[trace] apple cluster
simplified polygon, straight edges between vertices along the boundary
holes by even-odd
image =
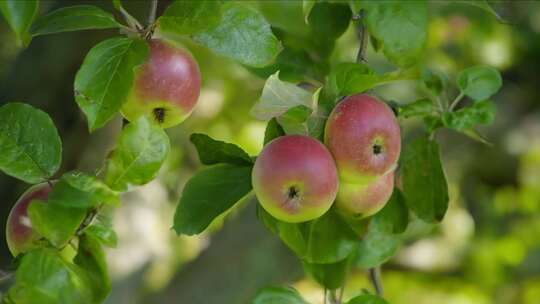
[[[370,216],[380,210],[390,198],[394,187],[394,174],[401,148],[400,128],[393,112],[389,106],[372,96],[364,94],[358,94],[347,97],[334,108],[326,123],[324,145],[314,138],[300,135],[289,135],[276,138],[265,146],[255,163],[252,175],[253,188],[262,207],[273,216],[282,221],[296,223],[311,220],[319,217],[329,210],[334,203],[340,212],[359,218]]]

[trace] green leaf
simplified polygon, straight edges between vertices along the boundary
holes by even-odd
[[[460,131],[469,130],[480,124],[486,125],[492,123],[495,118],[496,109],[494,103],[488,100],[483,100],[454,112],[447,112],[441,117],[445,127],[451,128]]]
[[[28,32],[32,23],[38,12],[38,0],[27,0],[23,1],[17,0],[2,0],[0,3],[0,10],[9,25],[16,35],[18,43],[25,46],[29,44],[31,38]]]
[[[323,264],[309,263],[302,260],[303,267],[305,272],[321,285],[327,289],[334,290],[339,288],[343,286],[346,280],[351,264],[352,258],[354,257],[354,253],[349,257],[339,262],[328,264]]]
[[[405,145],[402,157],[402,169],[403,189],[408,207],[421,219],[429,223],[437,222],[442,220],[448,207],[449,196],[448,195],[448,188],[445,175],[442,166],[439,153],[439,147],[437,143],[425,137],[421,137],[406,145]]]
[[[307,18],[308,23],[313,33],[315,33],[322,39],[331,41],[337,39],[345,32],[349,25],[351,18],[351,11],[348,5],[344,3],[317,2],[312,7]]]
[[[304,105],[298,105],[287,110],[287,111],[277,118],[277,120],[284,130],[286,134],[294,134],[309,135],[309,131],[308,126],[306,123],[307,119],[309,118],[313,111],[312,109]]]
[[[227,3],[224,7],[223,16],[219,25],[214,28],[204,32],[198,33],[193,36],[194,40],[207,47],[217,54],[231,58],[245,65],[256,67],[261,67],[272,63],[283,47],[272,33],[270,26],[261,14],[257,11],[249,7],[234,3]]]
[[[110,227],[98,222],[89,226],[84,230],[85,234],[94,238],[98,240],[106,246],[113,248],[117,247],[118,238],[115,231]]]
[[[363,92],[375,86],[379,81],[379,77],[374,74],[373,70],[364,64],[358,63],[340,63],[332,70],[329,76],[328,81],[329,88],[334,95],[337,96],[349,95]]]
[[[423,120],[426,128],[428,132],[428,134],[430,134],[435,130],[444,126],[441,116],[440,116],[438,112],[437,114],[429,115],[423,117]]]
[[[383,209],[374,215],[373,220],[385,230],[389,233],[398,234],[403,233],[406,229],[408,225],[409,219],[408,211],[403,194],[398,188],[394,188],[392,195],[389,200],[383,208]]]
[[[422,71],[422,78],[424,87],[429,91],[436,95],[434,96],[439,96],[442,92],[443,91],[445,86],[445,82],[442,75],[436,72],[426,69]]]
[[[13,303],[22,304],[47,304],[70,303],[91,304],[92,293],[82,272],[78,267],[64,260],[56,250],[44,248],[29,252],[23,256],[15,276],[15,283],[8,292],[8,297]]]
[[[33,36],[63,32],[92,29],[120,28],[122,26],[114,19],[113,15],[105,11],[98,7],[90,5],[80,5],[61,8],[37,19],[32,26],[30,31]]]
[[[490,97],[498,91],[502,85],[502,79],[498,70],[488,66],[474,66],[461,71],[457,76],[457,84],[462,94],[466,95],[475,100],[484,100]]]
[[[79,237],[79,246],[77,255],[75,256],[74,263],[80,267],[84,272],[88,282],[91,287],[93,295],[93,303],[102,303],[110,292],[111,290],[111,281],[110,281],[107,269],[106,257],[98,239],[94,238],[92,235],[85,233]]]
[[[105,203],[118,204],[120,201],[118,193],[113,191],[106,185],[94,176],[79,172],[71,172],[64,175],[55,185],[49,196],[48,201],[60,206],[86,209],[95,207],[101,203]]]
[[[407,67],[417,64],[422,58],[427,38],[427,22],[428,22],[426,1],[359,1],[361,8],[366,9],[365,20],[369,33],[381,42],[383,51],[388,60],[397,65],[403,67]]]
[[[405,105],[398,108],[399,116],[407,118],[418,116],[426,116],[436,114],[436,109],[434,106],[432,101],[424,98],[411,103]]]
[[[302,297],[294,288],[290,287],[267,287],[258,291],[251,303],[254,304],[309,304]]]
[[[133,82],[134,74],[134,68],[143,63],[148,54],[148,46],[142,39],[122,38],[112,38],[99,43],[93,47],[87,55],[81,67],[75,77],[74,89],[76,101],[87,117],[89,129],[92,131],[103,126],[119,111],[126,99]]]
[[[130,185],[142,185],[148,183],[156,177],[170,150],[170,145],[168,137],[164,130],[147,118],[143,116],[128,125],[122,130],[115,149],[107,162],[107,169],[105,181],[112,189],[119,191],[123,191]]]
[[[184,189],[174,217],[174,228],[177,234],[182,234],[191,235],[198,234],[204,231],[216,217],[226,211],[250,192],[252,188],[251,181],[251,166],[238,166],[225,164],[227,165],[219,165],[202,170],[192,177],[187,183]]]
[[[213,139],[207,135],[195,133],[190,136],[191,142],[196,146],[201,162],[206,165],[211,165],[221,163],[225,163],[237,165],[250,165],[254,163],[246,152],[236,145]]]
[[[256,6],[261,12],[274,29],[291,34],[297,37],[304,37],[308,35],[310,31],[310,29],[304,17],[302,1],[256,1]]]
[[[280,52],[275,61],[274,64],[260,68],[250,68],[250,70],[260,77],[265,79],[279,71],[280,78],[284,81],[292,82],[295,83],[305,81],[309,81],[313,79],[324,79],[325,73],[321,67],[321,64],[315,61],[306,50],[299,50],[286,47]]]
[[[336,97],[364,92],[376,86],[384,84],[393,81],[415,79],[417,75],[414,75],[408,71],[401,71],[379,75],[375,74],[373,70],[367,65],[360,63],[340,63],[333,69],[328,77],[328,83],[330,94]]]
[[[356,262],[357,266],[367,269],[378,266],[385,262],[394,255],[401,244],[401,236],[388,231],[389,225],[379,220],[372,219],[370,223],[366,234],[361,241],[358,250],[358,256]]]
[[[0,158],[0,169],[9,175],[33,184],[45,181],[55,174],[59,167],[61,162],[61,140],[53,123],[49,116],[44,112],[22,103],[8,103],[0,108]]]
[[[65,207],[60,205],[57,205],[52,202],[44,202],[36,200],[31,202],[28,208],[28,214],[32,224],[32,228],[39,234],[51,242],[51,244],[58,248],[64,246],[74,235],[86,217],[87,209]]]
[[[489,0],[459,0],[457,1],[451,1],[454,3],[461,4],[465,4],[478,7],[479,8],[493,15],[499,22],[504,23],[509,23],[501,17],[490,5],[488,1]]]
[[[221,2],[214,0],[201,0],[197,1],[175,1],[169,5],[163,14],[158,20],[158,28],[159,34],[168,37],[170,37],[193,34],[210,29],[218,25],[221,19]]]
[[[367,232],[362,239],[359,248],[357,260],[357,265],[363,268],[369,268],[377,266],[383,263],[393,256],[401,244],[401,234],[407,229],[409,218],[408,211],[403,194],[398,188],[394,188],[391,198],[381,211],[380,211],[373,216],[368,226]]]
[[[272,118],[268,123],[266,128],[265,131],[264,142],[263,144],[265,145],[274,139],[281,136],[285,135],[285,133],[283,129],[278,122],[276,118]]]
[[[269,214],[262,208],[258,208],[258,216],[268,229],[279,236],[282,240],[298,257],[306,262],[311,263],[323,264],[334,263],[341,261],[350,255],[356,248],[358,240],[354,231],[352,231],[344,220],[332,210],[315,220],[303,223],[288,223],[277,220]]]
[[[282,115],[290,109],[294,107],[302,105],[313,109],[313,95],[307,91],[291,83],[288,83],[280,80],[278,73],[276,73],[268,78],[266,82],[260,99],[251,110],[252,115],[261,120],[267,120]]]
[[[362,294],[364,295],[357,296],[348,301],[346,304],[388,304],[388,302],[381,298],[375,295],[367,294]]]

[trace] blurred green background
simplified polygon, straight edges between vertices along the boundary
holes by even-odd
[[[504,1],[491,3],[508,24],[499,23],[492,15],[478,7],[434,1],[430,5],[429,38],[426,59],[427,66],[448,75],[450,87],[458,70],[477,64],[488,64],[500,70],[504,79],[504,87],[494,98],[498,112],[495,124],[481,130],[493,145],[484,145],[451,131],[443,131],[436,135],[442,146],[444,166],[448,177],[451,194],[450,208],[442,224],[434,227],[416,220],[408,229],[404,245],[395,257],[382,267],[382,275],[386,296],[392,304],[483,304],[540,303],[540,1]],[[249,197],[224,219],[217,220],[208,232],[196,237],[177,237],[171,229],[173,214],[184,183],[200,166],[196,152],[187,139],[192,132],[204,132],[215,138],[236,143],[255,156],[261,150],[265,124],[252,118],[248,112],[261,93],[265,70],[253,71],[226,59],[217,57],[202,47],[187,44],[199,63],[203,79],[203,88],[194,114],[183,125],[168,130],[174,148],[157,181],[124,194],[122,206],[116,212],[114,224],[119,236],[119,247],[108,251],[109,270],[114,281],[113,291],[106,303],[248,303],[258,288],[273,284],[294,284],[311,303],[322,303],[322,290],[303,275],[300,263],[256,218],[253,198]],[[0,20],[0,104],[15,101],[27,102],[49,113],[57,126],[63,141],[63,166],[61,172],[77,169],[91,172],[97,170],[113,145],[121,123],[120,116],[106,127],[92,134],[88,133],[85,120],[73,99],[73,79],[85,55],[94,44],[117,33],[113,31],[89,31],[37,37],[26,50],[16,46],[14,37],[4,20]],[[318,34],[305,32],[300,3],[292,1],[265,1],[264,5],[243,1],[263,12],[287,47],[303,42],[284,33],[284,27],[300,36]],[[374,94],[402,103],[412,102],[422,95],[417,82],[397,82],[376,88]],[[5,175],[0,175],[0,223],[4,224],[10,209],[18,197],[29,186]],[[354,61],[358,45],[352,25],[337,42],[329,65],[344,61]],[[42,1],[41,14],[65,5],[90,3],[112,10],[110,1]],[[346,287],[346,294],[371,287],[363,270],[354,270]],[[378,71],[388,71],[392,65],[370,48],[367,53],[368,64]],[[0,236],[0,268],[4,274],[10,271],[12,264],[3,232]],[[149,6],[146,1],[124,1],[128,10],[144,19]],[[419,131],[420,123],[412,121],[404,125],[405,141]],[[283,68],[282,76],[293,78],[295,68],[294,64]],[[168,1],[160,1],[161,12]],[[329,68],[317,65],[314,70]]]

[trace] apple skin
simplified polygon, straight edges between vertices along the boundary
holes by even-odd
[[[337,170],[333,158],[325,146],[317,140],[306,136],[298,135],[287,135],[275,139],[267,144],[255,162],[252,174],[252,182],[255,193],[262,207],[274,217],[285,222],[295,223],[308,221],[320,217],[331,207],[336,197],[339,185]]]
[[[149,41],[150,54],[147,62],[136,69],[133,84],[126,102],[123,106],[121,112],[127,120],[134,121],[142,115],[151,117],[164,128],[172,127],[182,122],[191,114],[200,94],[201,78],[198,64],[187,50],[162,40],[153,39]]]
[[[52,188],[48,183],[43,183],[31,187],[19,198],[12,208],[8,217],[6,228],[6,238],[9,249],[13,256],[15,256],[28,251],[36,247],[35,242],[41,237],[32,229],[30,219],[27,213],[28,207],[33,200],[47,201],[49,193],[51,192]]]
[[[401,147],[400,128],[393,112],[389,106],[372,96],[364,94],[358,94],[347,97],[337,105],[329,116],[325,129],[325,143],[331,152],[336,162],[341,182],[348,183],[365,184],[395,169],[399,156]]]
[[[351,214],[356,218],[361,217],[361,218],[370,216],[381,210],[390,198],[392,194],[394,186],[394,170],[384,175],[367,184],[363,184],[345,183],[341,182],[338,194],[336,200],[336,205],[339,210],[347,214]]]

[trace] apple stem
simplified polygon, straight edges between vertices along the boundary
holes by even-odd
[[[149,14],[148,19],[148,26],[151,27],[155,21],[156,17],[158,2],[158,0],[152,0]]]
[[[369,270],[369,278],[371,281],[377,295],[382,297],[383,295],[383,288],[381,279],[380,268],[378,265],[377,267],[371,268]]]

